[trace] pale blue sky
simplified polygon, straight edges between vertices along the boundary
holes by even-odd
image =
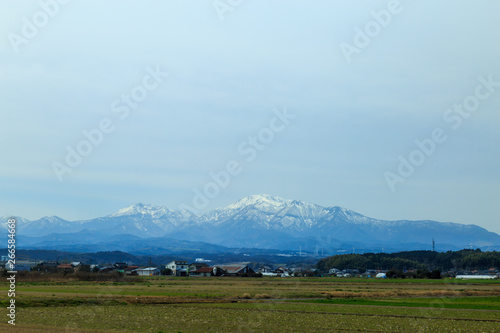
[[[481,76],[500,82],[499,1],[470,2],[401,1],[400,10],[348,64],[341,50],[341,43],[354,44],[355,30],[374,20],[370,12],[386,9],[390,1],[355,2],[349,1],[244,0],[232,11],[225,12],[222,22],[211,1],[70,1],[59,8],[28,42],[18,45],[18,53],[11,45],[12,33],[22,37],[24,20],[43,19],[39,1],[2,2],[0,14],[0,146],[0,215],[17,215],[32,219],[54,214],[70,220],[104,216],[132,203],[144,202],[176,209],[182,204],[192,205],[193,188],[201,189],[211,181],[209,173],[224,169],[229,160],[239,161],[242,169],[201,211],[223,206],[251,194],[265,193],[330,206],[339,205],[371,217],[383,219],[429,219],[476,224],[500,233],[498,206],[500,202],[500,86],[455,130],[442,118],[445,111],[474,93]],[[111,119],[116,128],[60,183],[51,166],[54,161],[64,163],[67,145],[74,148],[84,137],[81,130],[96,128],[103,118]],[[428,139],[435,128],[444,128],[448,138],[392,193],[384,177],[386,171],[397,173],[399,154],[407,158],[416,148],[415,140]],[[158,66],[169,74],[125,120],[112,111],[112,102],[141,83],[149,68]],[[274,109],[285,108],[297,117],[248,163],[237,147],[269,125]]]

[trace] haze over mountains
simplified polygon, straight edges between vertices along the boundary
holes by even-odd
[[[370,218],[341,207],[323,207],[315,204],[265,195],[251,195],[228,206],[214,210],[200,216],[185,210],[181,211],[139,203],[122,209],[110,215],[89,220],[67,221],[55,216],[42,218],[34,221],[18,218],[17,235],[20,246],[24,248],[59,249],[78,251],[95,251],[118,250],[140,253],[152,252],[173,253],[190,250],[208,253],[224,252],[231,248],[273,249],[283,251],[320,251],[331,254],[340,251],[392,251],[422,249],[432,249],[432,239],[436,242],[436,250],[440,251],[467,248],[480,248],[486,250],[500,249],[500,235],[475,225],[437,222],[429,220],[417,221],[386,221]],[[5,226],[8,217],[3,217],[0,222]]]

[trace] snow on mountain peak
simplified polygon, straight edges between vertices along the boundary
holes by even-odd
[[[109,216],[114,217],[129,215],[134,215],[139,214],[157,216],[167,214],[172,212],[171,210],[165,207],[146,204],[141,203],[137,203],[125,208],[121,209],[114,213]]]
[[[227,209],[237,209],[248,206],[252,205],[261,208],[279,208],[285,205],[288,205],[292,203],[292,200],[283,199],[279,197],[275,197],[267,194],[261,194],[257,195],[251,195],[240,200],[224,208]]]

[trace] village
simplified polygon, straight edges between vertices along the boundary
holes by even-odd
[[[320,270],[313,265],[306,266],[302,265],[294,266],[244,262],[217,264],[210,265],[212,261],[198,258],[193,262],[182,260],[172,260],[163,265],[152,264],[144,266],[139,266],[122,262],[99,264],[92,264],[80,262],[58,261],[16,260],[15,270],[21,272],[60,273],[65,276],[73,273],[84,272],[102,274],[120,274],[124,276],[146,276],[199,277],[321,277],[325,276],[347,278],[442,278],[455,277],[461,279],[500,279],[500,270],[497,266],[483,270],[451,270],[442,272],[438,271],[425,272],[421,270],[411,269],[400,271],[392,269],[369,269],[363,270],[346,268],[341,270],[334,268],[327,270]],[[0,261],[0,269],[4,269],[7,262],[3,255]]]
[[[304,269],[290,268],[283,266],[278,266],[262,265],[257,268],[251,268],[255,266],[248,262],[223,264],[209,265],[210,261],[206,261],[201,258],[192,263],[182,260],[173,260],[163,265],[155,265],[139,266],[123,262],[99,264],[91,264],[79,262],[22,260],[16,260],[15,270],[19,272],[26,271],[48,273],[62,273],[65,275],[78,272],[84,272],[106,274],[110,274],[114,272],[120,273],[127,276],[154,276],[159,275],[185,277],[187,276],[202,277],[221,276],[219,277],[230,276],[251,277],[274,276],[278,277],[297,276],[313,276],[315,272],[315,268]],[[4,268],[7,261],[2,259],[0,262],[0,268]]]

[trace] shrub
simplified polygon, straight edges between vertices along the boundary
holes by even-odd
[[[435,270],[433,271],[428,274],[428,278],[431,279],[441,279],[441,272],[439,270]]]

